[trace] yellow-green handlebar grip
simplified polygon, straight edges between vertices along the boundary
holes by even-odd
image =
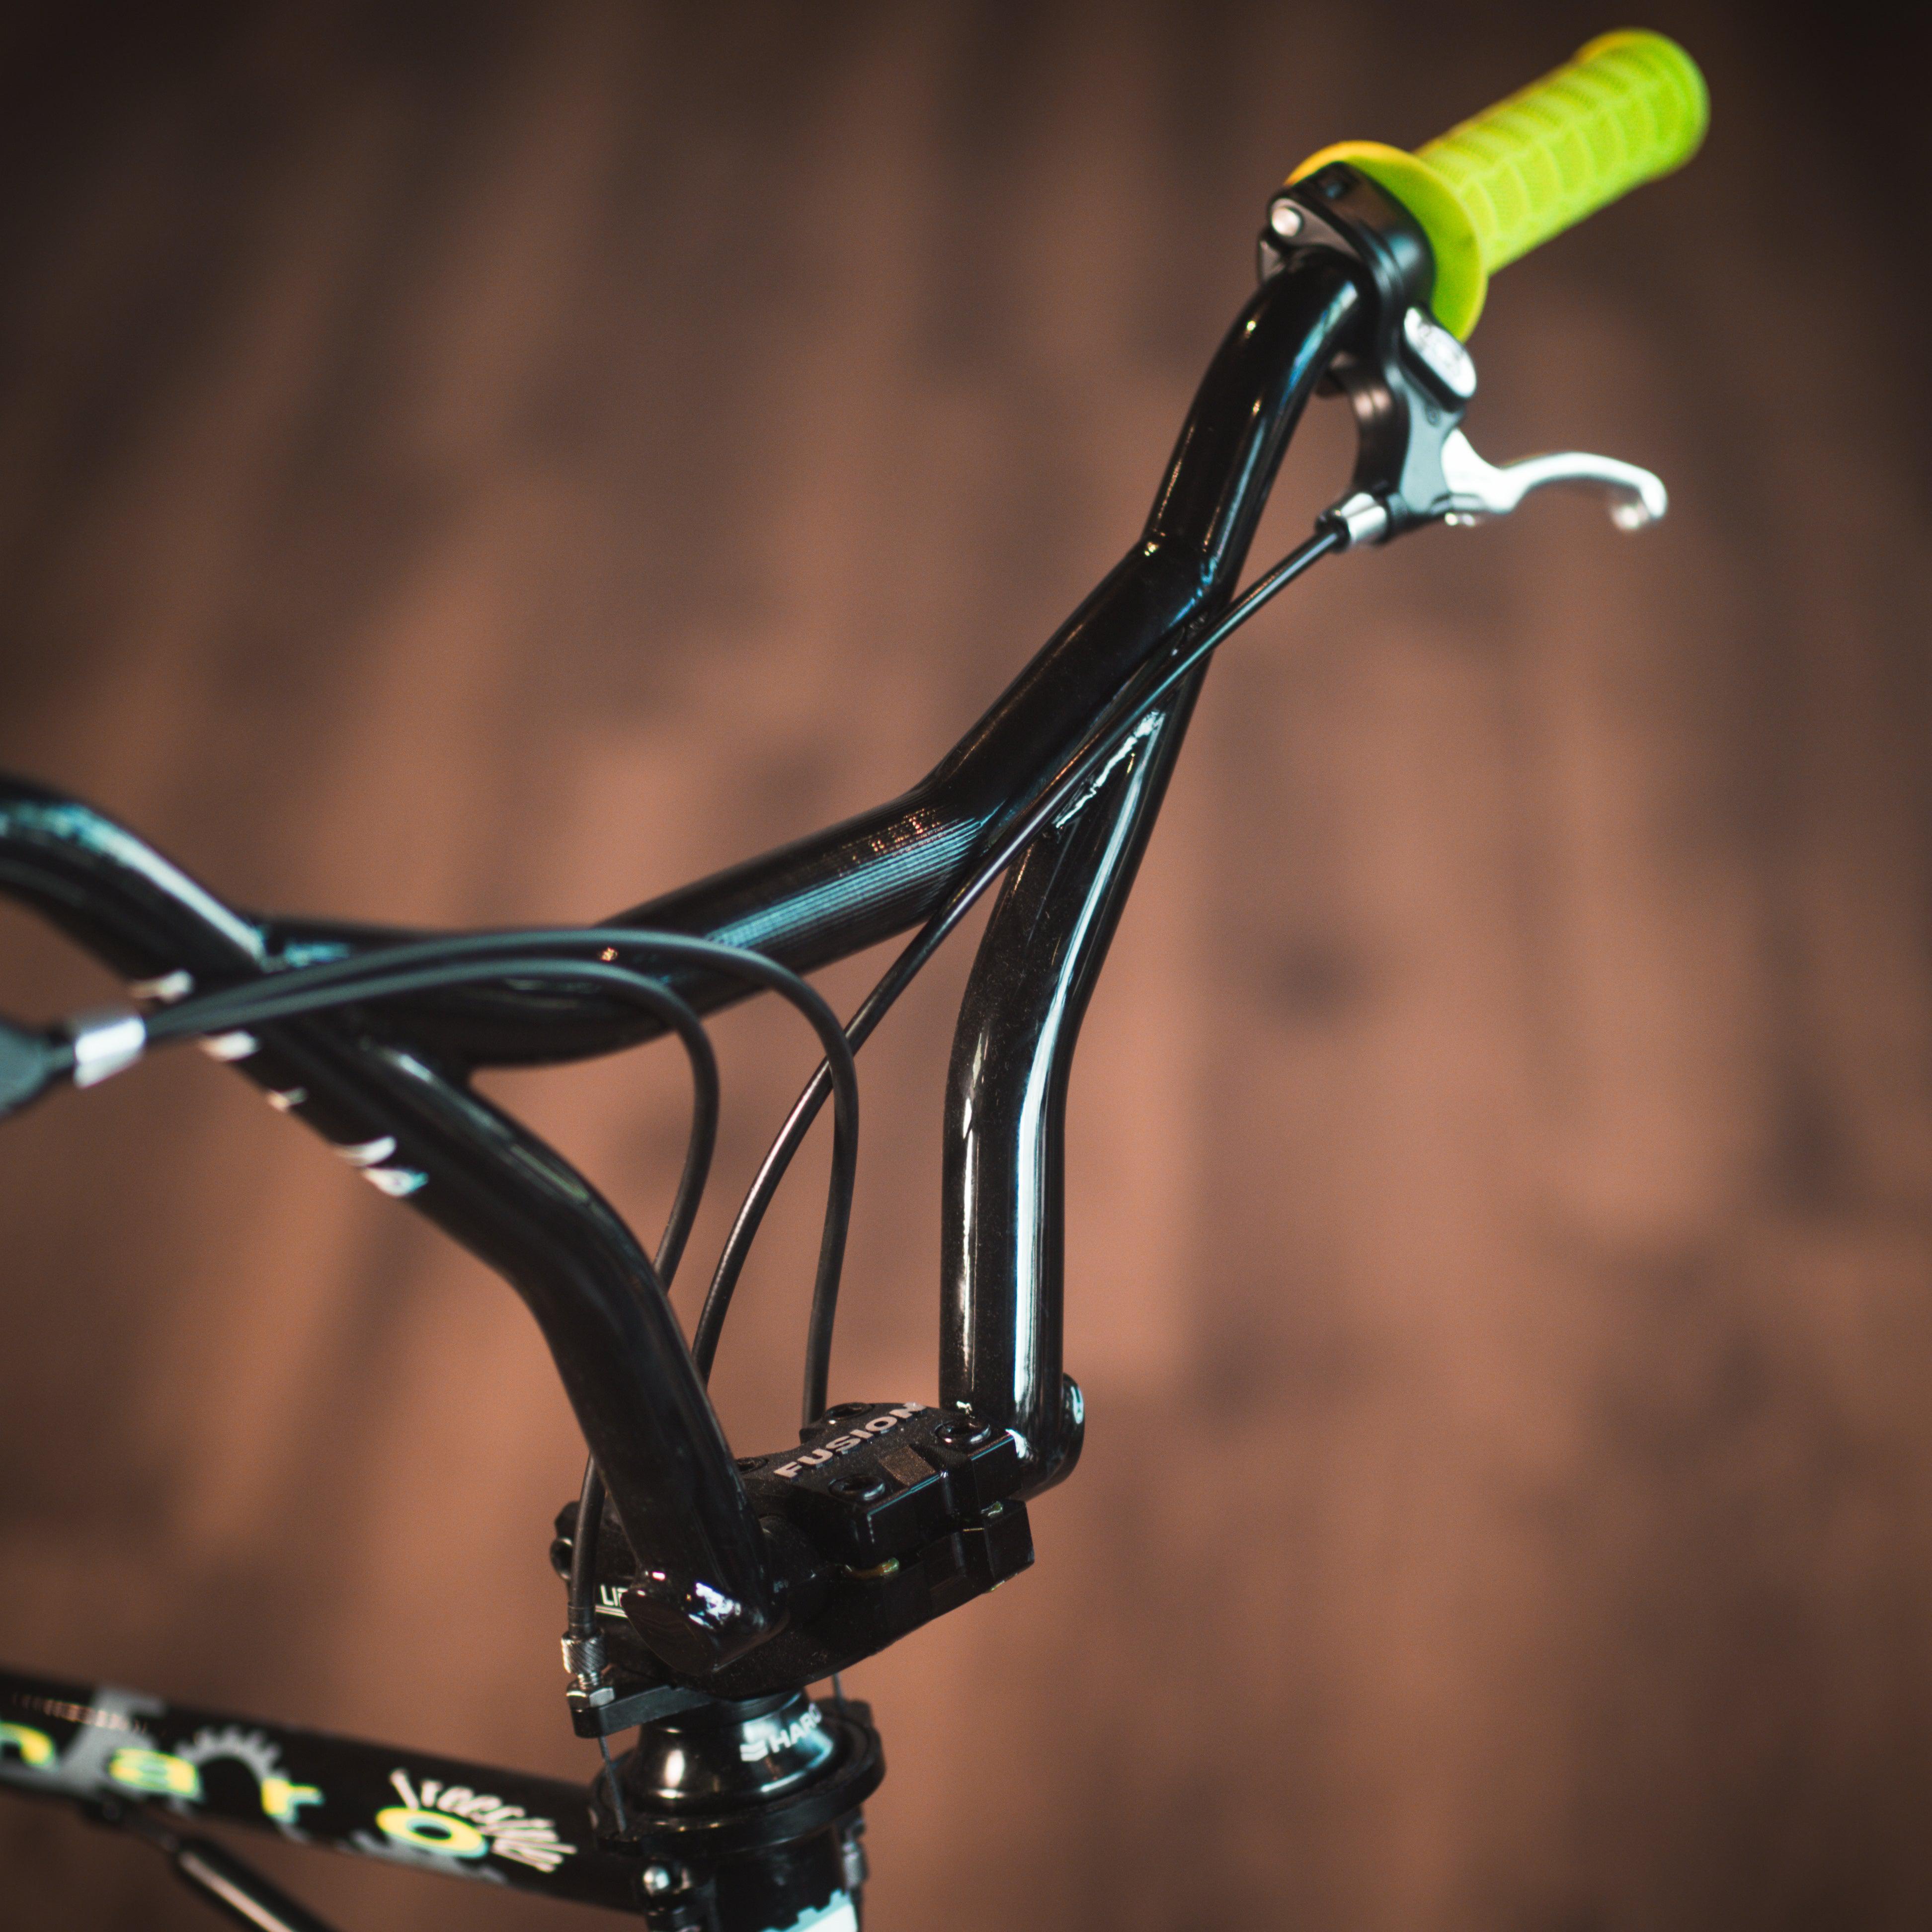
[[[1436,267],[1431,304],[1439,322],[1462,338],[1470,334],[1484,304],[1488,275],[1637,186],[1679,167],[1697,151],[1708,122],[1708,95],[1702,76],[1688,53],[1662,34],[1624,30],[1593,40],[1568,63],[1412,154],[1376,142],[1346,142],[1318,152],[1292,172],[1291,183],[1331,161],[1347,161],[1400,201],[1429,235]]]

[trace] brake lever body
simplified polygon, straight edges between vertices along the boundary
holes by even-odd
[[[1618,528],[1635,531],[1662,518],[1669,507],[1666,489],[1654,472],[1614,458],[1576,451],[1540,454],[1498,467],[1479,455],[1460,425],[1478,386],[1475,365],[1461,341],[1429,314],[1423,293],[1429,282],[1426,247],[1405,210],[1360,172],[1336,161],[1297,182],[1274,202],[1262,239],[1262,266],[1264,278],[1300,249],[1322,248],[1352,256],[1374,287],[1375,311],[1362,334],[1330,368],[1326,385],[1350,400],[1360,440],[1352,491],[1320,520],[1348,546],[1379,543],[1428,524],[1467,524],[1512,513],[1528,495],[1552,485],[1583,486],[1603,492]]]

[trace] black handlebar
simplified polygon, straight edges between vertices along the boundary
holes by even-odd
[[[918,925],[1074,752],[1108,699],[1183,626],[1211,613],[1231,596],[1289,436],[1316,382],[1356,316],[1358,291],[1340,256],[1304,256],[1264,284],[1244,308],[1207,371],[1174,450],[1146,525],[1133,547],[933,771],[897,800],[611,916],[607,923],[687,932],[756,950],[802,973],[864,950]],[[464,991],[394,1005],[382,1023],[467,1066],[540,1064],[602,1053],[650,1034],[652,1024],[620,1003],[583,994],[501,988]],[[272,918],[263,926],[272,950],[357,949],[421,935],[398,931]],[[679,993],[705,1012],[742,997],[742,986],[700,970],[672,976]]]
[[[750,1650],[784,1624],[786,1564],[755,1516],[674,1316],[629,1232],[574,1168],[466,1084],[477,1066],[572,1060],[650,1036],[656,1023],[590,988],[507,985],[451,991],[344,1017],[274,1022],[237,1066],[344,1151],[377,1147],[396,1193],[512,1281],[538,1322],[630,1544],[646,1562],[690,1640],[658,1651],[673,1673],[698,1679]],[[609,923],[690,933],[755,950],[801,972],[871,946],[924,920],[1073,758],[1111,699],[1182,632],[1227,604],[1299,412],[1363,306],[1354,270],[1337,255],[1309,253],[1270,278],[1246,304],[1206,372],[1140,539],[944,760],[916,787],[886,806],[622,914]],[[1066,1473],[1078,1447],[1078,1400],[1060,1376],[1060,1121],[1079,1019],[1160,802],[1202,673],[1158,705],[1082,806],[1042,831],[1011,872],[984,936],[962,1015],[948,1106],[941,1399],[1019,1437],[1029,1493]],[[183,970],[205,986],[422,934],[237,914],[100,813],[26,781],[0,778],[0,890],[28,902],[127,976],[147,980]],[[673,968],[664,978],[700,1011],[742,996],[744,986],[703,966]]]

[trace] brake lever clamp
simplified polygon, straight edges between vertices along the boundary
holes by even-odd
[[[1614,459],[1574,451],[1535,456],[1498,468],[1475,452],[1460,425],[1478,382],[1474,364],[1460,340],[1433,319],[1426,304],[1434,268],[1426,236],[1400,204],[1355,168],[1332,162],[1285,189],[1272,203],[1258,248],[1262,278],[1282,272],[1305,250],[1342,254],[1361,269],[1370,298],[1364,326],[1324,376],[1324,390],[1346,396],[1358,423],[1359,453],[1349,494],[1318,518],[1318,528],[1335,534],[1342,548],[1381,543],[1430,523],[1466,524],[1510,514],[1532,492],[1557,484],[1594,488],[1608,496],[1612,521],[1630,531],[1662,518],[1669,505],[1664,484],[1653,472]]]

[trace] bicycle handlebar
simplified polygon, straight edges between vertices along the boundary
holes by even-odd
[[[1616,194],[1687,158],[1703,128],[1702,85],[1685,56],[1656,36],[1622,34],[1592,44],[1574,63],[1413,156],[1361,144],[1312,156],[1294,178],[1320,171],[1274,232],[1304,239],[1272,258],[1206,372],[1139,539],[947,758],[903,798],[638,908],[616,922],[721,939],[805,971],[926,920],[1086,756],[1090,733],[1226,614],[1276,471],[1304,404],[1331,367],[1355,404],[1376,476],[1391,433],[1424,422],[1451,432],[1474,386],[1418,328],[1424,298],[1472,324],[1487,272]],[[630,1232],[566,1162],[467,1087],[476,1066],[608,1051],[659,1028],[586,988],[518,986],[512,973],[501,987],[450,991],[392,1015],[272,1019],[247,1040],[240,1070],[513,1283],[543,1330],[634,1555],[647,1552],[668,1611],[649,1648],[674,1678],[707,1683],[744,1660],[736,1696],[765,1687],[747,1654],[786,1628],[794,1582],[822,1580],[752,1507],[682,1336]],[[1046,830],[990,920],[963,1017],[949,1124],[947,1273],[940,1366],[946,1400],[1010,1442],[1018,1498],[1065,1472],[1078,1448],[1078,1412],[1063,1415],[1058,1336],[1058,1114],[1074,1035],[1198,681],[1192,657],[1144,701],[1148,746],[1088,824],[1090,793]],[[227,982],[417,935],[243,918],[112,824],[73,801],[0,776],[0,891],[28,900],[124,972]],[[1436,518],[1460,500],[1412,482],[1405,457],[1368,505],[1384,533]],[[722,1005],[738,986],[696,963],[663,976],[694,1009]],[[1371,519],[1328,514],[1317,550],[1351,545]]]
[[[920,926],[1080,746],[1098,712],[1180,629],[1228,601],[1288,438],[1321,374],[1364,306],[1347,266],[1333,256],[1311,259],[1250,296],[1204,376],[1143,529],[1132,547],[932,772],[898,799],[617,914],[606,923],[688,932],[753,949],[806,973]],[[604,1052],[652,1035],[656,1023],[594,991],[501,987],[464,988],[395,1004],[376,1030],[422,1043],[464,1067],[549,1063]],[[268,952],[279,961],[330,956],[429,936],[420,932],[275,918],[261,923]],[[701,968],[676,968],[670,982],[702,1012],[743,996],[742,985]]]
[[[1238,565],[1279,454],[1284,421],[1306,397],[1306,368],[1289,411],[1254,396],[1261,350],[1292,362],[1280,344],[1254,343],[1245,324],[1278,305],[1267,302],[1244,316],[1204,378],[1140,542],[941,763],[899,799],[612,916],[611,922],[694,932],[762,951],[806,972],[918,925],[1076,742],[1092,716],[1095,691],[1121,683],[1160,639],[1202,610]],[[1411,154],[1373,142],[1344,143],[1314,154],[1288,178],[1298,182],[1332,160],[1346,160],[1395,196],[1424,230],[1436,261],[1432,305],[1444,325],[1466,336],[1482,306],[1488,274],[1637,184],[1680,165],[1695,151],[1708,116],[1704,83],[1690,56],[1660,34],[1631,32],[1600,36],[1566,65]],[[397,1007],[394,1029],[467,1066],[556,1062],[609,1051],[655,1030],[634,1010],[586,990],[496,986],[454,991]],[[282,961],[359,951],[428,936],[420,932],[274,918],[258,921],[268,953]],[[704,1011],[740,996],[741,987],[699,970],[678,976],[678,991]],[[1339,311],[1319,332],[1324,357],[1340,334]],[[1340,272],[1310,312],[1346,296]]]
[[[512,980],[499,1004],[405,1012],[395,1034],[379,1033],[368,1016],[269,1021],[235,1064],[359,1164],[373,1147],[408,1180],[392,1190],[510,1281],[536,1317],[633,1550],[649,1550],[668,1599],[700,1605],[686,1618],[724,1664],[784,1622],[782,1550],[761,1531],[668,1301],[639,1290],[649,1266],[622,1222],[555,1153],[469,1089],[463,1074],[489,1054],[448,1051],[452,1033],[507,1058],[547,1058],[544,1023],[594,1036],[601,1052],[659,1028],[580,997],[551,1006]],[[1185,628],[1228,605],[1282,452],[1316,384],[1363,309],[1362,291],[1340,258],[1313,254],[1251,296],[1208,369],[1140,539],[930,778],[904,799],[658,901],[644,910],[652,926],[753,939],[768,956],[803,968],[850,953],[926,917],[1074,758],[1108,704]],[[335,935],[246,920],[101,814],[43,788],[0,776],[0,890],[38,907],[80,943],[132,976],[188,972],[203,985],[244,981],[300,958],[277,938],[299,931],[301,951],[356,950]],[[988,1384],[979,1406],[1000,1418],[1027,1390],[993,1387],[996,1365],[969,1359],[986,1318],[955,1311],[945,1325],[941,1376]],[[697,1006],[716,1007],[739,988],[701,967],[663,976]],[[1036,1298],[1055,1285],[1029,1278],[1004,1317],[1031,1319]],[[1091,973],[1091,947],[1070,962],[1024,961],[1023,971]],[[667,1643],[658,1658],[676,1674],[706,1681],[704,1662],[672,1662]],[[1057,1360],[1040,1376],[1058,1394]]]
[[[1626,30],[1598,37],[1563,65],[1411,153],[1376,142],[1354,141],[1332,145],[1309,157],[1287,177],[1292,184],[1334,160],[1348,163],[1400,200],[1426,232],[1436,260],[1431,304],[1438,321],[1466,340],[1483,310],[1489,275],[1644,183],[1676,170],[1694,155],[1708,125],[1708,91],[1696,64],[1678,44],[1657,33]]]

